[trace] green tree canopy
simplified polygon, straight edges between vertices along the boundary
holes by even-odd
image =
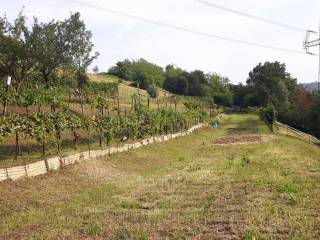
[[[249,77],[247,81],[247,84],[252,87],[255,93],[255,98],[257,99],[260,106],[267,106],[270,104],[274,105],[278,109],[279,109],[287,106],[296,87],[296,79],[292,78],[290,74],[286,70],[285,64],[281,64],[278,62],[266,62],[263,64],[259,64],[249,73]]]

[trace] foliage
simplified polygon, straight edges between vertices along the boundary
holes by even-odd
[[[134,61],[126,60],[117,63],[116,66],[111,67],[107,73],[117,76],[126,80],[134,81],[139,88],[148,89],[148,87],[153,85],[161,87],[163,84],[164,78],[164,74],[163,69],[155,64],[149,62],[143,59],[133,60]]]
[[[172,65],[168,65],[166,68],[165,74],[165,78],[163,87],[167,90],[175,94],[182,95],[187,95],[188,93],[188,85],[189,83],[187,77],[187,72],[183,70]]]
[[[269,106],[265,108],[261,108],[260,111],[259,115],[261,120],[265,122],[269,128],[271,132],[273,132],[273,128],[274,124],[276,121],[276,110],[274,106],[273,105],[269,105]]]
[[[105,114],[105,110],[108,109],[109,109],[109,102],[104,95],[100,94],[99,94],[95,96],[94,97],[91,102],[91,107],[95,108],[99,111],[101,115],[103,115]]]
[[[47,23],[40,22],[35,17],[30,29],[29,29],[26,23],[26,18],[21,11],[13,23],[9,22],[6,17],[0,17],[1,28],[0,41],[0,78],[9,75],[13,77],[13,85],[18,91],[21,85],[25,83],[35,82],[40,80],[48,87],[60,83],[60,79],[69,81],[64,74],[61,74],[61,70],[67,68],[77,72],[77,81],[79,87],[83,87],[86,79],[84,74],[90,64],[98,57],[99,53],[91,54],[94,45],[91,41],[92,33],[86,29],[86,25],[80,18],[80,13],[73,14],[64,21],[59,21],[53,20]]]
[[[254,93],[255,98],[257,99],[260,106],[267,106],[270,104],[274,105],[277,109],[286,108],[288,105],[292,95],[291,93],[295,90],[296,86],[296,79],[292,78],[290,74],[286,72],[286,68],[285,64],[281,64],[278,62],[267,62],[262,65],[261,63],[254,68],[249,74],[249,77],[247,81],[248,85],[252,86]]]
[[[158,88],[154,85],[150,85],[147,89],[147,91],[150,96],[151,97],[153,98],[157,98],[159,94],[159,92]]]

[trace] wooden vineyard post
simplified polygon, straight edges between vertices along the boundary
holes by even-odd
[[[7,179],[9,179],[9,176],[6,162],[4,163],[5,165],[5,171]]]
[[[89,156],[91,153],[91,133],[89,129],[88,131],[88,144]]]
[[[150,110],[150,97],[148,97],[148,113]]]
[[[118,117],[120,117],[120,105],[119,94],[117,97],[118,113]]]
[[[46,168],[47,173],[49,173],[49,165],[47,159],[48,158],[44,158],[44,160]]]
[[[60,168],[63,169],[64,165],[63,161],[62,160],[61,156],[59,156]],[[89,153],[90,155],[90,152]]]
[[[24,166],[26,177],[28,177],[28,175],[26,163],[24,158]]]

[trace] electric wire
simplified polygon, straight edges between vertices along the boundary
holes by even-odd
[[[77,0],[65,0],[65,1],[93,9],[104,12],[110,13],[128,18],[164,27],[173,29],[184,32],[191,33],[196,35],[203,36],[210,38],[217,39],[230,42],[251,46],[258,47],[266,49],[270,49],[279,51],[305,55],[306,54],[302,51],[295,50],[286,48],[268,45],[252,42],[234,38],[226,37],[218,35],[200,31],[180,26],[174,25],[167,23],[151,19],[146,18],[131,14],[120,11],[99,6],[93,4],[87,3]]]
[[[289,29],[295,31],[302,32],[306,32],[308,29],[303,28],[279,22],[274,20],[261,17],[243,12],[233,9],[225,7],[221,5],[216,4],[211,1],[203,0],[194,0],[204,5],[218,9],[228,12],[238,15],[256,20],[262,22],[269,24],[275,25],[284,28]]]

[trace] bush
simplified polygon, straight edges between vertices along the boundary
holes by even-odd
[[[159,94],[159,92],[158,88],[154,85],[150,85],[147,89],[147,91],[151,98],[157,98]]]
[[[269,106],[265,108],[261,108],[259,115],[261,120],[265,122],[269,128],[272,133],[273,131],[273,126],[276,121],[276,111],[274,106],[272,105]]]

